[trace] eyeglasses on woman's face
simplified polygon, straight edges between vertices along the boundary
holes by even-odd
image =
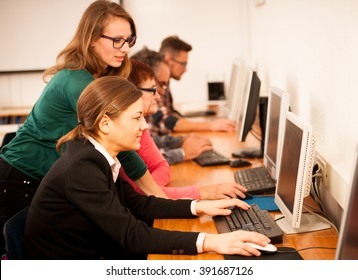
[[[118,49],[122,48],[126,42],[127,43],[130,48],[134,46],[136,42],[136,36],[131,36],[127,38],[124,38],[120,37],[114,38],[106,35],[102,35],[99,37],[104,38],[110,40],[112,40],[113,44],[113,48]]]
[[[155,87],[151,87],[153,88],[137,88],[137,89],[142,91],[151,92],[154,96],[156,94],[157,90],[157,88]]]

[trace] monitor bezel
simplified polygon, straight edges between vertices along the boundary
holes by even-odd
[[[290,97],[288,93],[276,87],[271,87],[270,89],[268,103],[268,107],[266,124],[265,135],[264,148],[264,152],[263,156],[264,164],[271,176],[275,180],[277,180],[278,174],[277,175],[280,165],[281,152],[284,124],[285,126],[285,118],[286,114],[289,110]],[[277,130],[276,151],[276,163],[268,154],[269,135],[272,128],[271,127],[272,110],[273,110],[272,104],[273,96],[275,96],[280,99],[279,104],[280,104],[279,121],[279,126]]]
[[[342,254],[344,254],[343,250],[346,245],[345,241],[347,237],[352,229],[349,225],[349,221],[351,217],[352,213],[352,208],[358,201],[358,144],[357,142],[353,165],[351,178],[350,179],[350,189],[347,193],[346,204],[342,216],[341,224],[340,228],[339,233],[335,258],[337,260],[349,259]],[[353,258],[358,260],[358,255]],[[353,234],[357,234],[356,232]]]
[[[243,92],[242,102],[238,105],[239,110],[238,110],[236,126],[239,141],[243,142],[252,128],[258,113],[258,109],[259,103],[261,82],[256,72],[251,67],[247,67],[246,81],[245,86]],[[249,111],[250,107],[254,104],[256,109],[253,114],[254,111]],[[258,85],[258,89],[254,88]],[[252,113],[249,117],[248,113]],[[258,82],[258,84],[255,83]]]
[[[238,60],[235,60],[232,66],[231,78],[228,91],[229,93],[229,97],[227,101],[230,109],[228,119],[236,121],[238,113],[239,107],[242,101],[243,92],[245,84],[246,79],[245,74],[246,76],[246,65],[244,61],[240,59],[236,59]]]
[[[300,228],[303,209],[303,205],[304,197],[308,195],[312,176],[311,172],[312,172],[315,153],[314,144],[313,145],[312,126],[309,124],[305,123],[292,112],[286,112],[285,117],[285,123],[283,131],[282,145],[281,150],[281,162],[282,160],[282,154],[286,139],[287,138],[286,131],[287,122],[290,122],[302,131],[300,155],[295,188],[293,208],[292,213],[279,195],[279,191],[281,187],[280,177],[282,169],[281,167],[283,162],[280,163],[280,168],[278,174],[275,195],[274,200],[288,223],[288,225],[294,229]]]

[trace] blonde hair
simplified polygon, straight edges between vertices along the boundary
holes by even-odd
[[[78,100],[77,107],[78,125],[65,135],[60,138],[56,145],[57,152],[61,152],[61,147],[65,142],[90,136],[96,139],[98,137],[99,125],[100,119],[106,114],[109,118],[114,119],[116,118],[131,105],[141,98],[142,92],[135,87],[130,81],[118,76],[106,76],[94,80],[87,86],[81,94]]]
[[[126,78],[129,76],[131,69],[130,62],[128,56],[126,55],[122,63],[121,67],[115,68],[109,66],[105,68],[103,66],[103,62],[94,50],[90,44],[100,38],[104,29],[110,20],[114,17],[122,18],[128,21],[130,25],[132,33],[132,36],[136,36],[136,29],[134,21],[131,17],[119,4],[105,0],[97,0],[90,5],[85,11],[82,16],[73,39],[70,42],[58,55],[56,61],[56,65],[46,70],[43,75],[43,80],[47,83],[48,77],[65,68],[76,70],[85,69],[93,75],[95,74],[98,77],[109,75],[116,75]]]

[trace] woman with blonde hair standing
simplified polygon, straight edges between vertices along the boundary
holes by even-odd
[[[24,123],[17,132],[15,137],[9,144],[4,146],[0,158],[0,217],[1,229],[7,220],[30,203],[42,179],[59,156],[55,148],[57,140],[77,125],[77,100],[84,88],[93,80],[105,76],[119,76],[127,78],[131,70],[128,54],[136,41],[136,28],[133,19],[119,4],[110,1],[100,0],[92,3],[83,14],[73,38],[65,48],[58,55],[56,65],[45,71],[44,78],[48,83]],[[141,188],[144,193],[158,196],[167,197],[154,181],[140,157],[133,151],[123,151],[117,156],[128,175]]]

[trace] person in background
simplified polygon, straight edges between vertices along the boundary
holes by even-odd
[[[137,150],[139,156],[143,159],[156,182],[163,187],[164,192],[171,198],[214,199],[220,199],[241,197],[244,198],[243,192],[248,191],[244,187],[236,183],[225,183],[213,185],[203,186],[173,187],[164,187],[169,183],[170,177],[170,168],[167,162],[164,158],[150,135],[148,129],[143,131],[140,143],[141,145],[139,150]],[[132,70],[128,80],[134,84],[138,89],[142,91],[143,111],[144,116],[149,116],[158,110],[158,102],[160,97],[157,91],[154,70],[147,64],[138,60],[131,58]],[[131,184],[134,189],[139,193],[143,193],[126,175],[123,169],[121,169],[121,177]]]
[[[162,101],[168,110],[168,114],[172,118],[160,118],[160,111],[157,116],[153,116],[158,119],[155,125],[159,128],[163,123],[169,130],[178,132],[199,131],[228,131],[230,132],[235,130],[235,123],[232,121],[224,118],[211,121],[194,122],[182,117],[180,113],[173,107],[173,97],[169,87],[166,93],[162,98]],[[164,56],[164,59],[168,64],[170,71],[170,77],[176,80],[180,80],[182,76],[186,71],[189,57],[189,53],[192,49],[192,46],[182,40],[177,36],[169,36],[162,41],[159,52]]]
[[[118,177],[118,173],[121,166],[117,158],[119,152],[131,150],[138,150],[143,132],[148,126],[143,116],[142,92],[125,79],[118,76],[109,76],[96,79],[86,87],[78,100],[78,125],[57,141],[57,151],[64,153],[52,166],[43,179],[29,208],[24,238],[25,256],[30,259],[84,260],[89,259],[133,259],[133,255],[153,253],[160,254],[180,254],[193,255],[205,252],[216,252],[222,254],[240,254],[246,256],[259,256],[260,252],[244,242],[252,242],[264,246],[271,240],[258,232],[240,231],[223,234],[213,234],[202,232],[184,232],[163,230],[150,227],[143,220],[158,218],[192,218],[202,215],[227,215],[231,213],[230,207],[236,206],[245,209],[250,208],[248,204],[238,199],[200,201],[183,199],[175,200],[140,195]]]
[[[30,203],[42,179],[59,156],[55,148],[57,140],[77,125],[77,101],[81,92],[92,80],[104,76],[113,75],[127,78],[130,72],[129,52],[136,42],[136,28],[133,19],[120,5],[110,1],[99,0],[91,3],[82,16],[74,36],[69,43],[59,54],[55,65],[44,72],[44,81],[50,79],[43,92],[33,107],[25,122],[18,130],[12,141],[3,147],[0,157],[0,215],[1,231],[5,222],[12,216]],[[146,193],[163,197],[167,197],[151,176],[145,165],[136,152],[132,151],[124,151],[117,155],[128,176]],[[2,236],[1,241],[2,252],[4,252],[4,240]]]
[[[168,114],[169,110],[163,104],[161,99],[158,102],[159,109],[153,114],[146,117],[147,121],[149,125],[149,129],[156,145],[161,150],[163,155],[169,164],[173,164],[193,159],[200,155],[203,152],[212,149],[212,144],[209,139],[197,136],[193,133],[187,136],[174,136],[170,135],[170,132],[162,122],[159,122],[159,119],[171,121],[176,119]],[[167,62],[165,61],[163,56],[159,53],[146,47],[144,47],[131,56],[131,58],[141,61],[149,65],[154,71],[157,90],[161,97],[165,97],[169,83],[170,77],[170,70]],[[159,123],[161,124],[158,126],[154,124]]]

